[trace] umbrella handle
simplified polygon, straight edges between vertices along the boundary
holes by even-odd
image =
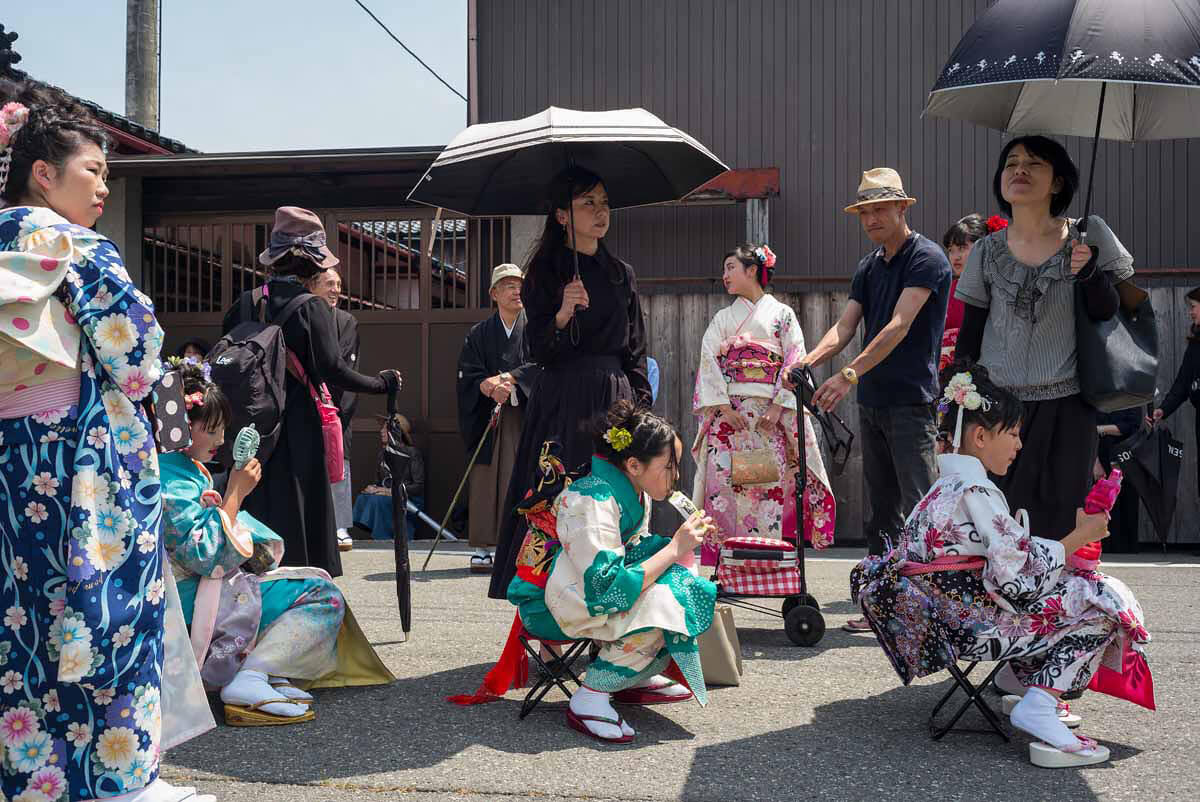
[[[1102,82],[1095,131],[1093,141],[1093,148],[1090,167],[1088,187],[1083,213],[1077,225],[1080,234],[1081,242],[1087,243],[1087,221],[1090,214],[1094,185],[1097,156],[1106,95],[1107,82]]]

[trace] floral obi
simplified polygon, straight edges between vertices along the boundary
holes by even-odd
[[[731,345],[719,358],[723,374],[730,383],[755,383],[775,385],[783,365],[783,359],[781,355],[754,341],[742,342]]]

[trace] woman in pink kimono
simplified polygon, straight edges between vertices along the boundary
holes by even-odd
[[[745,244],[729,252],[724,259],[723,278],[726,292],[737,299],[714,316],[703,338],[693,403],[701,425],[691,451],[697,465],[692,501],[716,521],[716,530],[701,551],[703,565],[716,565],[720,543],[728,537],[795,537],[795,477],[798,459],[796,396],[783,386],[782,366],[796,362],[806,354],[802,330],[792,309],[765,292],[774,270],[775,256],[768,247]],[[807,482],[804,536],[815,548],[825,548],[833,541],[835,504],[811,421],[805,418]],[[757,473],[754,483],[746,482],[741,463]]]
[[[888,555],[866,558],[851,574],[851,590],[904,683],[943,669],[948,661],[941,638],[928,636],[938,622],[953,622],[940,628],[959,660],[1008,662],[1024,692],[1010,712],[1012,724],[1037,739],[1029,746],[1032,763],[1047,768],[1090,765],[1108,760],[1109,750],[1088,738],[1074,736],[1059,712],[1062,694],[1089,688],[1125,698],[1153,709],[1153,688],[1141,648],[1149,641],[1140,605],[1123,582],[1094,570],[1068,567],[1067,554],[1107,536],[1107,515],[1077,511],[1076,528],[1060,541],[1033,536],[1023,509],[1012,515],[1005,497],[988,475],[1005,476],[1020,449],[1021,402],[1012,393],[991,383],[984,368],[973,365],[969,371],[954,368],[939,408],[942,413],[940,428],[950,436],[954,452],[938,456],[940,477],[907,520],[900,545]]]

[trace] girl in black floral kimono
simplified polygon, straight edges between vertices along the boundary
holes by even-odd
[[[1106,761],[1109,751],[1090,739],[1075,736],[1058,717],[1057,704],[1063,693],[1091,687],[1153,708],[1152,685],[1140,647],[1149,641],[1138,602],[1123,583],[1102,573],[1069,568],[1065,557],[1090,542],[1107,537],[1107,515],[1076,511],[1076,528],[1059,541],[1032,536],[1024,509],[1012,516],[1006,498],[987,475],[1004,476],[1021,448],[1022,403],[1010,392],[994,385],[980,366],[952,368],[939,409],[943,412],[939,428],[950,437],[953,452],[939,455],[940,478],[908,518],[898,547],[885,556],[865,559],[852,573],[852,591],[904,682],[939,671],[952,659],[941,650],[943,637],[961,660],[1008,662],[1025,691],[1011,713],[1012,724],[1039,740],[1029,747],[1034,764],[1047,767],[1079,766]]]

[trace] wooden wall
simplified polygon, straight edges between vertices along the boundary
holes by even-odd
[[[643,299],[650,352],[660,366],[660,388],[655,410],[675,424],[682,434],[686,450],[695,438],[698,420],[692,413],[693,384],[698,364],[700,341],[711,317],[730,302],[725,294],[647,295]],[[1184,446],[1185,464],[1180,483],[1180,502],[1169,538],[1171,543],[1192,543],[1200,541],[1200,500],[1197,496],[1197,462],[1194,445],[1196,417],[1187,404],[1167,423]],[[1183,287],[1160,286],[1150,289],[1158,321],[1161,353],[1159,391],[1161,396],[1169,387],[1182,360],[1188,323]],[[840,477],[830,476],[838,503],[836,542],[843,545],[862,542],[863,519],[868,515],[869,503],[862,488],[862,457],[860,444],[856,442],[844,473]],[[846,291],[801,293],[775,293],[775,297],[793,307],[803,328],[806,345],[814,345],[837,319],[848,299]],[[823,381],[861,351],[861,332],[839,358],[815,371],[818,379]],[[857,404],[846,401],[836,411],[857,435],[859,430]],[[689,455],[685,457],[681,487],[690,493],[695,470]],[[1141,540],[1146,544],[1156,539],[1143,512],[1141,519]],[[831,465],[826,452],[826,467]]]
[[[959,39],[992,0],[480,0],[478,6],[479,122],[522,118],[552,105],[590,110],[642,107],[696,137],[732,168],[779,167],[783,192],[771,201],[771,242],[786,289],[831,289],[822,277],[849,278],[866,245],[856,219],[842,212],[866,169],[882,165],[897,168],[916,204],[908,214],[914,228],[938,241],[949,225],[968,212],[996,213],[990,183],[1004,135],[970,124],[921,116],[927,94]],[[1111,142],[1101,146],[1093,211],[1106,219],[1144,269],[1200,268],[1200,237],[1186,235],[1192,218],[1191,189],[1200,183],[1200,138],[1129,145]],[[645,208],[616,213],[609,245],[645,278],[718,277],[721,255],[746,235],[736,209]],[[1072,137],[1065,142],[1077,165],[1087,165],[1091,144]],[[1082,209],[1082,191],[1070,211],[1077,216]]]

